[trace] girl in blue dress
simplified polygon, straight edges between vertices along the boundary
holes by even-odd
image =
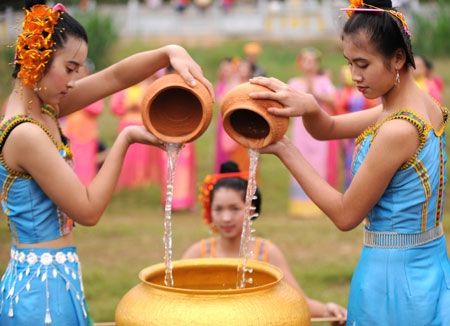
[[[11,259],[0,285],[0,325],[88,325],[88,318],[79,261],[72,239],[72,229],[75,223],[92,227],[98,222],[113,194],[127,149],[133,142],[160,146],[159,141],[142,127],[134,126],[126,128],[120,133],[98,174],[86,188],[77,177],[70,165],[72,156],[67,140],[61,132],[57,119],[143,80],[170,63],[190,85],[195,84],[194,77],[206,85],[213,95],[211,85],[203,76],[200,68],[182,47],[172,45],[133,55],[102,71],[82,79],[78,79],[78,71],[85,61],[87,53],[87,36],[82,26],[59,4],[52,9],[42,4],[28,6],[23,25],[23,32],[19,35],[16,47],[14,78],[14,89],[9,98],[0,126],[0,174],[2,206],[7,216],[12,237]]]
[[[392,325],[399,326],[450,325],[450,266],[442,222],[446,177],[445,129],[449,112],[426,94],[415,84],[412,72],[415,66],[410,43],[410,33],[403,15],[392,8],[391,0],[352,0],[350,7],[345,9],[350,17],[344,27],[342,38],[344,55],[351,70],[352,78],[360,92],[368,99],[381,98],[381,105],[372,109],[338,116],[330,116],[320,109],[312,95],[296,91],[277,79],[256,78],[251,82],[267,86],[274,91],[252,94],[253,98],[277,100],[285,106],[281,109],[269,109],[273,114],[283,116],[302,116],[307,130],[317,139],[325,140],[357,137],[352,171],[354,177],[348,189],[343,194],[327,184],[287,138],[267,147],[263,152],[275,154],[285,164],[308,195],[341,231],[351,230],[365,220],[362,254],[353,276],[349,297],[347,325]]]

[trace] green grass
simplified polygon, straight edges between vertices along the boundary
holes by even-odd
[[[100,223],[92,228],[78,226],[74,233],[82,263],[86,294],[90,311],[96,321],[113,321],[115,309],[121,297],[138,282],[137,274],[142,268],[163,261],[163,213],[160,205],[159,190],[156,184],[148,187],[131,190],[123,190],[115,194]],[[351,277],[361,250],[362,226],[350,232],[339,232],[326,217],[308,220],[291,218],[287,215],[289,172],[274,156],[262,156],[260,167],[260,183],[263,199],[263,214],[255,224],[258,235],[269,238],[277,244],[285,254],[293,272],[302,287],[310,297],[325,301],[334,301],[342,305],[346,305]],[[339,42],[262,42],[263,51],[260,62],[267,70],[269,75],[285,81],[298,74],[295,64],[295,59],[301,47],[314,45],[323,52],[322,66],[332,71],[336,76],[340,66],[344,63]],[[183,44],[202,67],[206,76],[214,83],[217,78],[217,66],[222,58],[242,55],[243,39],[219,43],[197,44],[189,43]],[[210,235],[208,229],[202,222],[199,205],[195,214],[175,213],[173,219],[173,238],[174,258],[178,260],[190,244]],[[205,134],[196,141],[198,168],[197,178],[199,185],[206,174],[212,173],[214,148],[214,121]],[[109,146],[114,142],[117,130],[117,120],[106,107],[99,120],[101,137]],[[153,48],[162,45],[155,42],[136,42],[132,40],[118,44],[114,50],[116,60],[135,52]],[[0,271],[4,270],[9,259],[10,237],[5,217],[0,217]],[[443,77],[446,84],[450,86],[450,59],[439,59],[434,62],[436,71]],[[449,212],[447,208],[444,212],[445,230],[450,233]],[[444,95],[444,103],[450,103],[450,92],[448,86]],[[9,81],[2,81],[3,89],[8,90]],[[8,70],[2,65],[1,73]]]

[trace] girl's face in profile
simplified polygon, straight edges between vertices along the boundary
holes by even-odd
[[[39,89],[38,94],[44,104],[57,105],[65,95],[67,95],[71,88],[73,88],[76,80],[81,78],[78,73],[80,68],[84,63],[87,56],[87,45],[85,41],[81,39],[72,37],[69,36],[63,47],[57,49],[54,53],[49,67],[45,74],[37,85]]]
[[[367,39],[366,34],[362,32],[355,35],[344,35],[343,40],[343,52],[351,71],[352,79],[358,89],[366,98],[373,99],[377,98],[386,94],[395,86],[396,74],[396,70],[394,69],[393,60],[389,61],[390,69],[386,66],[386,60]]]
[[[224,187],[215,190],[211,207],[212,223],[218,231],[222,237],[229,238],[241,237],[243,221],[245,210],[245,203],[243,199],[244,194],[243,191],[239,191]]]

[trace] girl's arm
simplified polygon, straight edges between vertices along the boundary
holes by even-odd
[[[150,76],[160,69],[169,65],[169,62],[189,85],[195,86],[195,78],[205,85],[214,99],[214,93],[211,83],[204,77],[200,67],[190,56],[184,48],[176,45],[168,45],[155,50],[143,52],[133,55],[101,71],[81,79],[77,81],[74,87],[61,102],[60,107],[60,116],[63,116],[82,108],[116,92],[136,84]]]
[[[346,318],[347,313],[346,309],[334,303],[325,303],[309,298],[299,285],[292,273],[288,263],[283,253],[276,245],[271,242],[268,249],[268,262],[280,268],[283,273],[285,281],[301,293],[305,299],[310,309],[311,315],[313,317],[330,317],[330,316]]]
[[[342,194],[327,183],[306,160],[298,150],[286,137],[274,145],[269,145],[263,152],[275,153],[287,167],[309,197],[333,222],[341,230],[350,230],[357,226],[373,207],[382,195],[394,175],[401,165],[413,156],[419,145],[418,132],[412,124],[403,120],[393,120],[383,124],[373,141],[367,155],[359,168],[348,189]]]
[[[10,167],[21,170],[29,174],[34,179],[53,202],[78,223],[89,226],[97,224],[113,194],[121,169],[125,154],[130,144],[136,142],[148,144],[159,144],[158,140],[141,126],[134,126],[126,128],[119,134],[98,174],[87,187],[84,186],[74,172],[59,154],[50,138],[46,135],[40,127],[29,123],[24,123],[14,129],[4,147],[3,152],[6,158],[12,158],[6,162]]]
[[[249,82],[269,87],[273,92],[259,92],[250,95],[255,99],[268,99],[277,101],[283,105],[282,109],[274,108],[269,108],[269,112],[275,115],[289,117],[301,116],[304,124],[309,133],[315,138],[321,140],[349,138],[355,138],[359,135],[369,126],[376,122],[382,111],[381,105],[372,109],[339,116],[331,116],[321,109],[313,95],[301,92],[296,90],[290,86],[274,78],[256,77]]]

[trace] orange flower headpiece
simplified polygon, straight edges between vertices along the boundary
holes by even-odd
[[[241,172],[225,173],[210,175],[206,176],[204,180],[204,185],[200,189],[200,193],[199,198],[202,204],[203,208],[203,219],[204,223],[209,225],[212,221],[211,212],[211,192],[216,184],[220,179],[229,178],[240,178],[248,180],[249,175],[249,171],[245,172]]]
[[[54,50],[52,36],[54,32],[54,28],[60,16],[60,12],[52,9],[44,5],[35,5],[29,10],[25,10],[25,18],[23,24],[23,32],[18,36],[16,48],[15,63],[20,64],[21,68],[17,76],[18,78],[22,79],[22,85],[27,85],[35,89],[37,83],[45,70]]]
[[[367,4],[364,3],[363,0],[350,0],[350,6],[347,8],[343,8],[339,9],[342,11],[346,11],[349,19],[353,13],[357,11],[376,12],[387,12],[399,19],[401,21],[404,31],[410,36],[412,35],[411,34],[403,14],[397,11],[391,10],[387,10],[380,8]],[[367,8],[362,8],[365,7]]]

